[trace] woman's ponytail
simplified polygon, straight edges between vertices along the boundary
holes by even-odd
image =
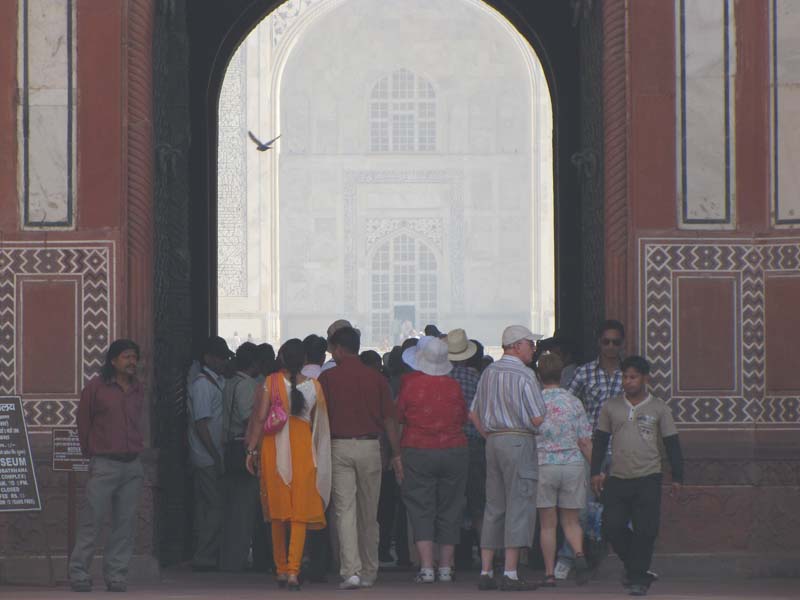
[[[296,385],[296,373],[292,372],[290,376],[291,392],[290,390],[291,413],[293,416],[297,416],[301,415],[305,406],[305,398],[300,390],[299,391]]]

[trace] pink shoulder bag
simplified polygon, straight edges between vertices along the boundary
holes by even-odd
[[[279,374],[271,376],[272,380],[270,383],[271,399],[270,408],[263,427],[265,435],[273,435],[279,433],[283,428],[288,420],[288,416],[282,404],[277,386],[281,383],[282,376]]]

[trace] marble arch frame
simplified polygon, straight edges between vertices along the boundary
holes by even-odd
[[[544,54],[533,44],[534,31],[527,35],[499,8],[483,0],[463,0],[500,26],[513,42],[525,62],[531,96],[532,125],[531,140],[531,156],[546,154],[549,158],[544,163],[535,160],[531,167],[534,174],[532,178],[531,217],[532,223],[546,222],[546,236],[533,236],[531,282],[547,281],[547,285],[533,285],[531,289],[531,312],[541,318],[534,318],[533,327],[540,329],[546,318],[543,307],[552,306],[557,314],[557,303],[556,228],[555,205],[556,201],[555,108],[555,92]],[[348,0],[287,0],[266,10],[238,40],[223,62],[219,61],[214,69],[221,70],[218,87],[214,92],[214,116],[218,113],[219,94],[230,62],[238,49],[265,17],[274,16],[281,20],[278,28],[273,27],[273,48],[275,55],[269,88],[270,107],[268,122],[260,121],[259,126],[276,133],[281,113],[281,89],[287,61],[297,43],[317,20]],[[269,301],[267,311],[271,321],[267,328],[273,332],[280,332],[279,316],[281,308],[279,276],[280,269],[279,194],[279,151],[270,153],[270,204],[268,249],[267,253]],[[219,311],[216,293],[217,268],[210,274],[215,283],[212,289],[211,318],[215,319]],[[463,282],[456,271],[453,278],[453,296],[459,297]],[[346,290],[352,290],[351,269],[345,264]],[[213,164],[209,167],[216,173],[217,144],[211,148]],[[345,297],[345,310],[355,310],[354,298]],[[216,228],[208,233],[216,241]],[[552,277],[542,278],[542,272],[552,273]],[[211,199],[215,206],[218,201],[216,193]],[[345,189],[344,203],[348,205],[348,195]],[[216,257],[216,251],[208,253],[212,259]],[[463,310],[463,306],[455,306],[455,310]],[[346,182],[352,177],[345,173]],[[457,206],[454,211],[464,213]],[[546,176],[541,176],[546,168]]]
[[[194,142],[188,156],[189,168],[208,175],[193,179],[190,188],[192,211],[190,217],[193,234],[189,250],[192,257],[190,273],[192,292],[191,332],[194,344],[217,329],[211,315],[217,315],[216,292],[215,248],[216,216],[211,207],[217,196],[215,176],[211,175],[216,166],[216,113],[210,110],[219,94],[226,66],[238,45],[264,16],[284,2],[277,0],[233,0],[223,7],[208,3],[192,4],[198,24],[188,27],[189,40],[204,41],[190,66],[190,116]],[[571,119],[583,113],[577,75],[579,48],[577,35],[568,28],[573,14],[567,5],[557,2],[530,5],[526,0],[483,0],[503,15],[534,48],[542,63],[553,100],[556,220],[557,326],[579,339],[590,326],[580,301],[583,268],[590,268],[581,250],[570,250],[576,236],[580,236],[580,183],[571,174],[570,156],[580,145],[578,128]],[[630,0],[608,0],[591,6],[589,11],[599,11],[599,19],[591,25],[602,41],[602,87],[596,94],[602,105],[602,159],[597,174],[603,194],[604,221],[597,229],[603,245],[601,285],[597,292],[607,312],[626,320],[635,297],[628,282],[629,258],[633,252],[628,215],[628,152],[630,132],[627,121],[630,108],[627,87],[628,40],[626,27]],[[129,30],[129,53],[148,54],[153,34],[154,0],[130,0],[129,14],[147,15],[139,27]],[[149,176],[152,184],[152,157],[142,155],[143,144],[138,143],[139,150],[130,149],[129,190],[142,188],[141,175]],[[145,108],[142,98],[153,91],[152,72],[129,81],[128,100],[147,110],[152,120],[152,104]],[[149,193],[132,202],[152,218],[152,185]],[[149,312],[148,324],[152,327],[152,302],[149,310],[139,311],[138,322]],[[141,165],[132,165],[135,153]]]

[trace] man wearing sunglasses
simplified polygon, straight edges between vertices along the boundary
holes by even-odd
[[[624,339],[624,327],[622,323],[616,320],[606,320],[598,327],[596,338],[599,352],[597,358],[579,367],[568,386],[568,390],[582,401],[587,413],[592,430],[596,429],[601,408],[609,399],[622,393],[622,373],[620,369]]]
[[[567,389],[582,401],[593,432],[597,428],[599,416],[602,408],[609,399],[622,394],[622,372],[620,368],[622,357],[622,349],[624,341],[624,326],[619,320],[607,320],[600,324],[596,332],[598,355],[596,359],[578,367]],[[565,541],[559,551],[554,573],[557,579],[567,579],[573,562],[574,554],[569,544]],[[589,506],[582,514],[582,519],[586,519],[589,511]],[[590,494],[587,498],[589,505],[593,499]],[[598,541],[597,546],[603,547],[602,543]],[[608,467],[607,459],[604,466]]]

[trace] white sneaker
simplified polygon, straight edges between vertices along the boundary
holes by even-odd
[[[350,590],[357,589],[361,587],[361,581],[358,575],[353,575],[343,581],[339,585],[339,589],[346,590]]]
[[[451,583],[454,579],[454,572],[452,568],[439,568],[437,574],[439,582],[446,583]]]
[[[427,584],[431,584],[435,582],[435,577],[433,569],[425,570],[427,569],[421,569],[415,577],[414,582],[417,583]]]
[[[554,570],[554,575],[555,579],[560,580],[566,580],[568,577],[571,570],[571,564],[566,561],[562,559],[559,559],[556,564]]]
[[[375,584],[375,580],[373,579],[374,580],[361,579],[360,582],[360,587],[363,588],[370,588],[374,586]]]

